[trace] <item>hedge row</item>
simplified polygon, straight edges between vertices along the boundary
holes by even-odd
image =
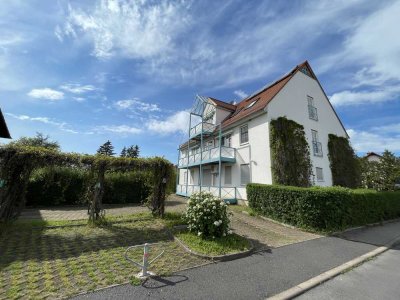
[[[345,228],[373,223],[400,217],[400,192],[378,192],[371,190],[354,190],[338,187],[317,187],[305,188],[286,186],[255,184],[247,184],[247,195],[250,207],[263,215],[279,221],[299,227],[316,230],[328,231],[345,229]]]
[[[89,178],[88,172],[79,168],[57,167],[39,169],[34,172],[30,179],[27,190],[26,201],[26,206],[47,206],[70,205],[86,205],[84,196],[86,187],[85,183]],[[130,172],[110,172],[105,174],[105,192],[102,203],[111,204],[142,203],[147,199],[151,192],[151,173],[143,171],[134,171]],[[175,178],[174,176],[167,188],[171,194],[171,187],[174,186]]]

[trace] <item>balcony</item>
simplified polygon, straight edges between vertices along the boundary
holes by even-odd
[[[214,124],[206,122],[202,122],[198,124],[190,129],[190,138],[198,138],[203,132],[203,135],[209,135],[213,133],[215,126]]]
[[[176,190],[176,194],[181,196],[190,197],[193,193],[202,191],[203,192],[207,192],[211,193],[215,196],[217,197],[221,196],[221,199],[224,199],[225,201],[229,201],[231,204],[236,203],[237,195],[237,191],[235,187],[223,187],[223,185],[220,189],[218,186],[206,186],[194,185],[178,184]]]
[[[313,150],[314,156],[317,156],[322,157],[323,155],[322,148],[322,144],[319,142],[314,141],[312,142],[313,146]]]
[[[318,121],[318,117],[317,108],[311,105],[308,105],[309,118],[313,120]]]
[[[183,168],[195,166],[201,164],[199,163],[206,164],[219,162],[220,158],[222,162],[229,162],[234,163],[236,160],[236,153],[235,148],[228,147],[222,146],[221,148],[217,147],[206,149],[201,152],[195,153],[188,156],[182,157],[179,159],[178,166],[179,168]]]

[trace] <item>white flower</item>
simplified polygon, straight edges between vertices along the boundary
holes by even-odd
[[[232,234],[233,233],[232,230],[228,230],[228,234]]]
[[[219,226],[221,224],[217,221],[215,221],[214,224],[215,226]]]
[[[198,232],[198,236],[201,236],[202,232]]]

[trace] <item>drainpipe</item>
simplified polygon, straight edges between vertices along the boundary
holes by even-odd
[[[222,137],[222,128],[221,124],[223,123],[220,123],[219,134],[219,174],[218,172],[219,178],[219,197],[221,200],[221,181],[222,177],[221,170],[221,153],[222,147],[221,143]]]
[[[203,129],[204,129],[203,125],[204,125],[203,121],[205,106],[204,102],[203,101],[203,106],[201,120],[201,132],[200,136],[201,140],[200,147],[200,158],[199,173],[199,181],[200,187],[199,186],[200,193],[202,190],[203,178],[203,174],[202,163],[203,157],[202,152],[203,154]]]
[[[190,113],[189,124],[189,136],[187,150],[187,158],[186,175],[186,196],[188,196],[188,181],[189,169],[189,165],[190,147],[190,139],[191,123],[191,119],[192,113]]]

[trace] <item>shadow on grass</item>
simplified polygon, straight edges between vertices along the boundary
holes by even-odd
[[[35,229],[28,226],[21,226],[9,225],[1,227],[2,232],[0,235],[0,270],[12,263],[18,261],[36,260],[39,261],[72,258],[87,253],[121,247],[125,247],[147,243],[152,243],[172,240],[166,231],[161,225],[159,229],[153,226],[154,221],[136,221],[134,224],[129,222],[125,223],[112,224],[99,227],[91,227],[85,226],[56,228],[48,229],[41,227]]]

